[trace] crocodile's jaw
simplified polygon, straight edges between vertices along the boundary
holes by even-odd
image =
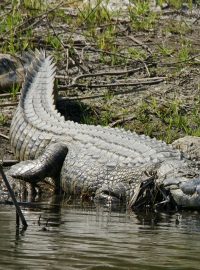
[[[193,179],[189,179],[183,178],[183,179],[171,181],[173,180],[167,178],[164,184],[164,187],[169,190],[172,197],[174,201],[177,205],[179,208],[196,209],[200,209],[200,178]]]
[[[170,193],[172,199],[179,208],[186,208],[190,209],[191,208],[200,209],[200,171],[198,167],[193,165],[195,164],[188,160],[169,160],[160,164],[160,165],[157,171],[156,185],[165,189]]]

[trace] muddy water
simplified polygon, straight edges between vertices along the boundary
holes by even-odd
[[[98,209],[93,206],[76,204],[68,205],[58,204],[54,201],[53,203],[46,203],[30,208],[22,208],[29,225],[28,229],[24,232],[20,230],[16,230],[15,221],[15,211],[13,206],[0,205],[0,269],[68,269],[183,269],[200,269],[200,213],[183,213],[171,215],[161,214],[148,215],[144,214],[137,215],[133,213],[119,213],[106,211],[105,209]]]

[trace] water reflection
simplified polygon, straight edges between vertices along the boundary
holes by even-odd
[[[21,234],[16,232],[15,221],[15,210],[13,206],[0,205],[0,269],[48,269],[200,269],[198,265],[199,259],[200,237],[200,218],[199,213],[193,212],[185,212],[177,214],[151,213],[115,212],[109,212],[102,208],[97,208],[91,204],[87,204],[83,205],[78,202],[70,204],[66,202],[54,197],[51,201],[43,202],[30,208],[24,208],[23,210],[29,225],[28,229]]]

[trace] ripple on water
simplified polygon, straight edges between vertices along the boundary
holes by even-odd
[[[0,269],[43,269],[200,269],[199,262],[200,238],[200,217],[198,213],[181,213],[177,223],[177,215],[153,214],[155,215],[137,215],[133,213],[118,213],[110,212],[92,207],[70,206],[64,206],[47,204],[49,206],[33,209],[24,209],[24,213],[28,222],[29,226],[27,230],[21,234],[17,234],[15,226],[15,209],[11,206],[0,206]]]

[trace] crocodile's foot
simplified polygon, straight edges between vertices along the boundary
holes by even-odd
[[[54,179],[57,179],[68,151],[68,149],[66,145],[61,143],[54,143],[47,147],[44,153],[36,159],[34,160],[21,161],[21,162],[17,164],[12,166],[9,172],[10,175],[14,178],[19,179],[35,184],[40,181],[47,177],[50,177]]]
[[[61,168],[64,160],[67,154],[68,150],[65,144],[55,143],[46,148],[45,152],[37,159],[24,161],[21,162],[12,166],[11,169],[6,172],[6,175],[11,186],[17,198],[24,201],[34,201],[36,197],[40,197],[41,194],[45,192],[47,194],[52,194],[56,192],[60,189],[59,177]],[[5,201],[10,200],[10,196],[4,183],[2,181],[0,184],[0,201]]]

